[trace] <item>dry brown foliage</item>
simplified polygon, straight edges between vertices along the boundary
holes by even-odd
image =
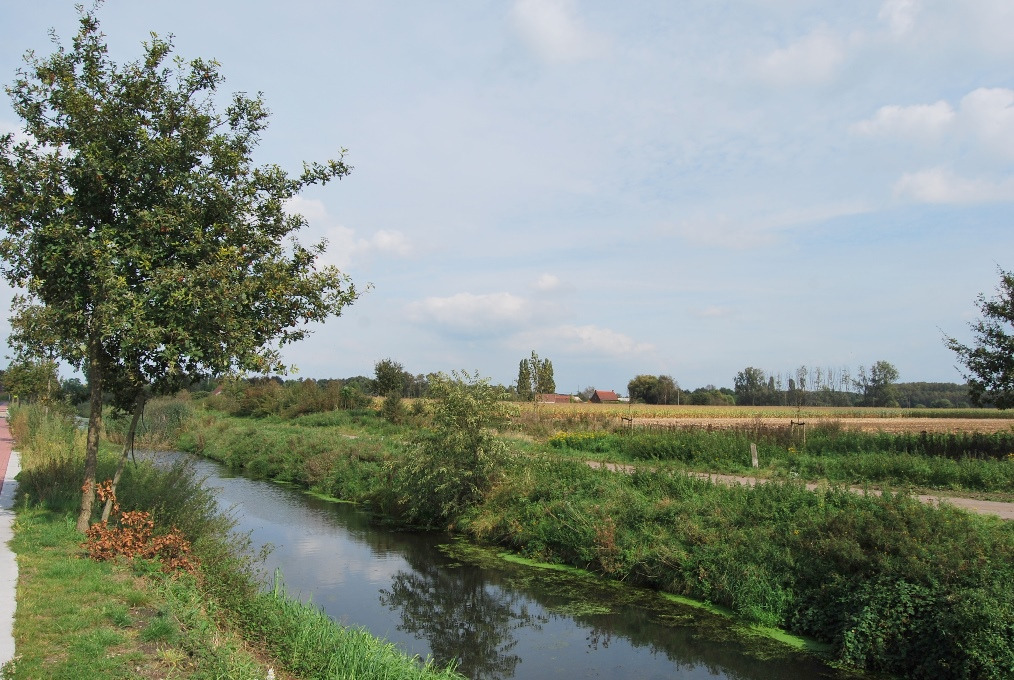
[[[120,515],[118,525],[111,525],[107,522],[96,522],[86,533],[86,541],[81,545],[93,560],[106,561],[122,556],[130,560],[137,558],[158,560],[164,573],[183,571],[190,574],[196,574],[198,562],[191,552],[191,546],[180,530],[174,527],[165,535],[154,535],[155,524],[149,513],[144,511],[130,511],[121,513],[113,492],[111,479],[98,484],[97,494],[103,503],[109,498],[113,499],[112,517]]]

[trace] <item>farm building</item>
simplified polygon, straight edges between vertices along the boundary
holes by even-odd
[[[570,403],[572,399],[570,395],[562,394],[538,394],[538,403]]]
[[[621,401],[619,397],[614,391],[599,390],[595,390],[588,401],[595,403],[613,403]]]

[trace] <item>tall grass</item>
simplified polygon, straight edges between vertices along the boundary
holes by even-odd
[[[995,492],[1011,492],[1014,485],[1014,433],[867,433],[844,428],[836,421],[809,428],[804,439],[802,429],[760,423],[751,426],[724,428],[690,427],[670,427],[654,430],[638,429],[609,432],[560,432],[546,440],[552,448],[577,455],[589,454],[633,461],[675,461],[697,470],[734,473],[751,470],[750,445],[756,443],[762,472],[774,475],[851,484],[874,483],[935,489]]]
[[[748,621],[780,626],[831,644],[837,660],[851,667],[900,673],[910,677],[1005,678],[1014,667],[1014,533],[1013,525],[952,510],[928,508],[905,496],[865,497],[837,488],[815,494],[792,482],[729,489],[677,474],[649,473],[618,475],[573,462],[530,462],[516,471],[461,523],[478,539],[505,544],[535,559],[572,564],[620,579],[727,606]]]
[[[248,620],[240,614],[241,624],[248,628],[256,628],[258,637],[268,652],[282,663],[287,671],[300,677],[323,678],[365,678],[388,680],[439,678],[459,680],[462,676],[454,672],[454,663],[440,668],[430,660],[408,660],[393,644],[377,639],[362,629],[338,626],[320,609],[300,602],[288,596],[281,582],[281,574],[276,574],[273,588],[256,596],[255,611],[269,612],[269,616],[258,616]]]
[[[182,432],[188,428],[190,420],[195,416],[194,407],[189,400],[174,398],[156,398],[146,403],[142,416],[138,423],[135,435],[135,446],[140,449],[157,450],[165,450],[174,445]],[[113,415],[105,419],[105,436],[111,443],[123,444],[131,418],[131,413]]]
[[[506,457],[494,484],[450,520],[457,530],[477,540],[502,545],[532,558],[582,567],[613,578],[729,607],[745,620],[782,627],[829,644],[837,661],[852,668],[928,678],[1010,678],[1014,669],[1014,524],[921,504],[905,495],[863,496],[839,487],[814,494],[797,482],[777,482],[752,488],[727,488],[662,469],[625,475],[590,469],[581,458],[571,461],[533,451],[529,456]],[[312,420],[306,426],[218,418],[201,421],[206,453],[224,457],[241,466],[267,455],[261,444],[244,446],[259,428],[271,433],[272,451],[285,470],[301,469],[303,483],[324,486],[342,497],[365,502],[391,517],[404,517],[396,489],[412,449],[340,426],[344,445]],[[686,431],[664,435],[623,434],[600,430],[556,435],[549,442],[560,451],[686,461],[694,465],[749,465],[748,443],[757,431]],[[787,440],[761,441],[761,456],[799,466],[808,456],[829,466],[869,455],[872,460],[904,459],[960,466],[968,462],[933,456],[891,453],[817,455],[809,449],[820,439],[808,438],[805,456]],[[971,461],[980,465],[1011,466],[1006,461]]]
[[[123,510],[147,509],[162,530],[176,525],[192,543],[202,567],[195,581],[184,575],[160,582],[166,597],[176,602],[172,617],[187,629],[203,625],[203,634],[188,641],[188,655],[215,656],[217,633],[193,617],[210,609],[234,626],[256,648],[268,651],[287,671],[305,677],[361,677],[398,679],[461,678],[450,668],[440,668],[400,653],[395,647],[360,630],[342,627],[317,609],[287,597],[280,587],[266,593],[258,568],[259,562],[246,537],[232,532],[234,521],[220,511],[212,491],[200,485],[191,465],[181,464],[164,467],[142,461],[138,466],[127,466],[117,494]],[[73,516],[80,492],[82,441],[71,421],[48,418],[33,411],[15,411],[12,426],[24,455],[20,507]],[[105,451],[101,457],[99,479],[115,465],[115,452]],[[226,666],[207,670],[205,677],[233,677]],[[159,638],[176,635],[174,625],[151,632]],[[150,578],[160,579],[156,572],[145,572]]]

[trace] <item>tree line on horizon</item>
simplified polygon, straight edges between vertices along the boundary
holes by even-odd
[[[968,384],[933,382],[900,383],[892,366],[886,362],[878,362],[868,369],[861,368],[853,375],[849,370],[803,366],[790,373],[768,374],[754,367],[746,367],[734,377],[735,388],[720,387],[710,384],[690,389],[682,388],[672,376],[639,374],[627,383],[627,393],[632,402],[657,405],[748,406],[893,406],[905,408],[967,408],[974,405],[970,398]],[[360,375],[338,378],[284,378],[280,375],[247,377],[241,381],[253,396],[239,412],[249,415],[264,408],[256,405],[258,399],[275,404],[267,410],[279,410],[286,401],[316,404],[314,409],[355,408],[367,405],[372,397],[422,398],[429,396],[431,384],[439,373],[413,373],[391,357],[375,362],[373,376]],[[89,396],[88,384],[75,377],[60,380],[56,362],[15,363],[0,371],[0,391],[24,400],[50,403],[65,402],[73,406],[86,402]],[[499,388],[510,398],[520,401],[532,401],[536,396],[556,392],[552,362],[534,353],[519,363],[519,382]],[[185,385],[193,395],[208,395],[230,381],[202,380]],[[589,386],[570,394],[577,400],[588,402],[596,387]],[[288,399],[281,397],[283,387],[293,393]]]

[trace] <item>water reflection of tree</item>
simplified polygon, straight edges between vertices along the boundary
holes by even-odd
[[[522,596],[489,586],[480,571],[472,567],[446,568],[429,563],[415,565],[416,572],[400,571],[394,576],[390,590],[381,591],[381,603],[393,610],[400,610],[402,622],[398,629],[427,639],[433,655],[439,662],[459,659],[459,672],[477,680],[500,680],[513,677],[521,657],[511,652],[518,643],[513,632],[525,627],[541,628],[542,618],[529,612]]]

